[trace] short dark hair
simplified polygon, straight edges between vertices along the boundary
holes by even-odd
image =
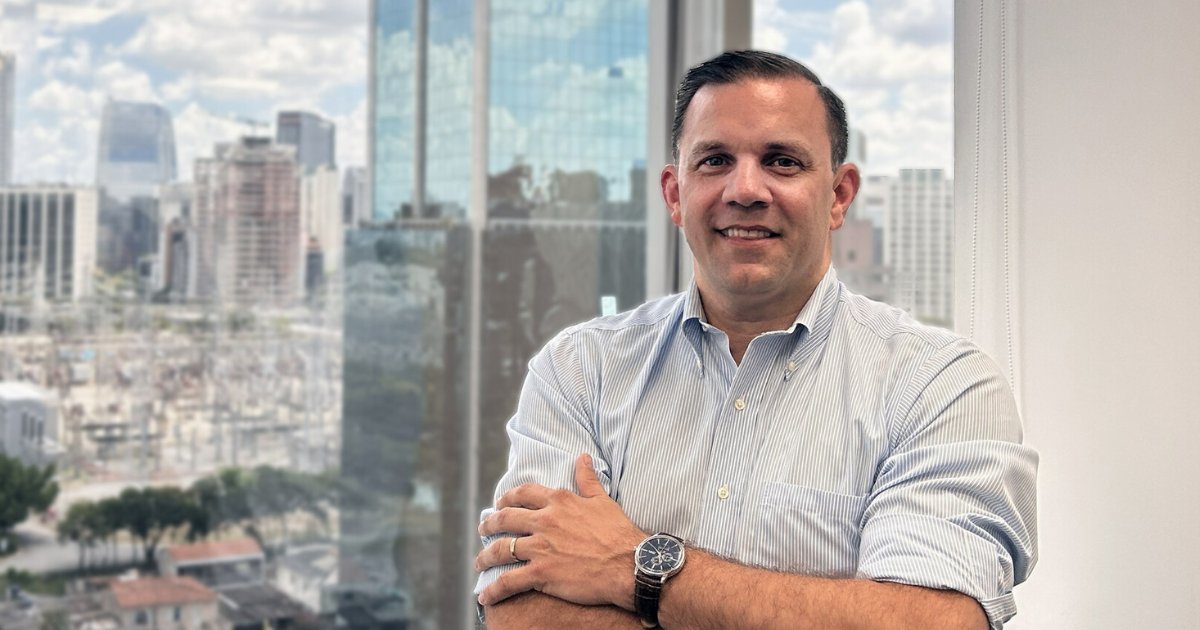
[[[687,110],[696,93],[705,85],[714,84],[720,85],[731,84],[748,79],[797,78],[806,80],[815,86],[825,107],[827,128],[831,146],[832,165],[835,169],[847,159],[848,125],[844,103],[833,91],[822,83],[816,74],[804,65],[788,57],[774,53],[749,50],[728,51],[689,69],[680,83],[676,94],[674,119],[672,129],[672,156],[677,162],[679,158],[679,143]]]

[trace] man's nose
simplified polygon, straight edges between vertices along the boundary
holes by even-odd
[[[749,208],[769,205],[771,201],[771,193],[766,180],[766,174],[758,163],[742,161],[737,164],[730,174],[730,178],[726,185],[723,197],[725,203]]]

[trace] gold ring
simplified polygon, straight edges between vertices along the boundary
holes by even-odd
[[[516,554],[516,545],[518,538],[516,537],[511,537],[509,544],[509,550],[512,561],[519,561]]]

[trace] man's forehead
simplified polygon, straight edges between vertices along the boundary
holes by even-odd
[[[732,144],[744,145],[748,143],[756,149],[801,149],[810,147],[815,143],[828,142],[825,108],[815,85],[806,79],[788,77],[744,79],[734,83],[704,85],[695,95],[685,115],[680,149],[687,153],[708,149],[730,148]]]

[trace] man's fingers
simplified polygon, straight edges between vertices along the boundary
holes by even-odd
[[[590,498],[598,496],[607,496],[607,492],[595,473],[592,457],[585,453],[577,457],[575,464],[575,477],[580,496],[586,498]]]
[[[499,509],[491,514],[480,523],[478,531],[481,536],[490,536],[503,533],[518,535],[524,535],[532,532],[532,523],[534,516],[534,510],[516,507],[509,507]]]
[[[553,490],[541,485],[529,483],[521,485],[507,492],[496,501],[496,508],[519,507],[534,509],[544,508],[549,503]]]
[[[534,572],[527,564],[526,566],[503,573],[490,585],[479,594],[479,602],[485,606],[491,606],[512,596],[527,591],[536,590],[537,585],[534,579]]]
[[[529,545],[531,541],[530,537],[522,537],[504,536],[496,539],[479,552],[475,560],[475,572],[481,572],[493,567],[528,560],[530,555],[525,552],[530,550]],[[516,552],[515,559],[512,551]]]

